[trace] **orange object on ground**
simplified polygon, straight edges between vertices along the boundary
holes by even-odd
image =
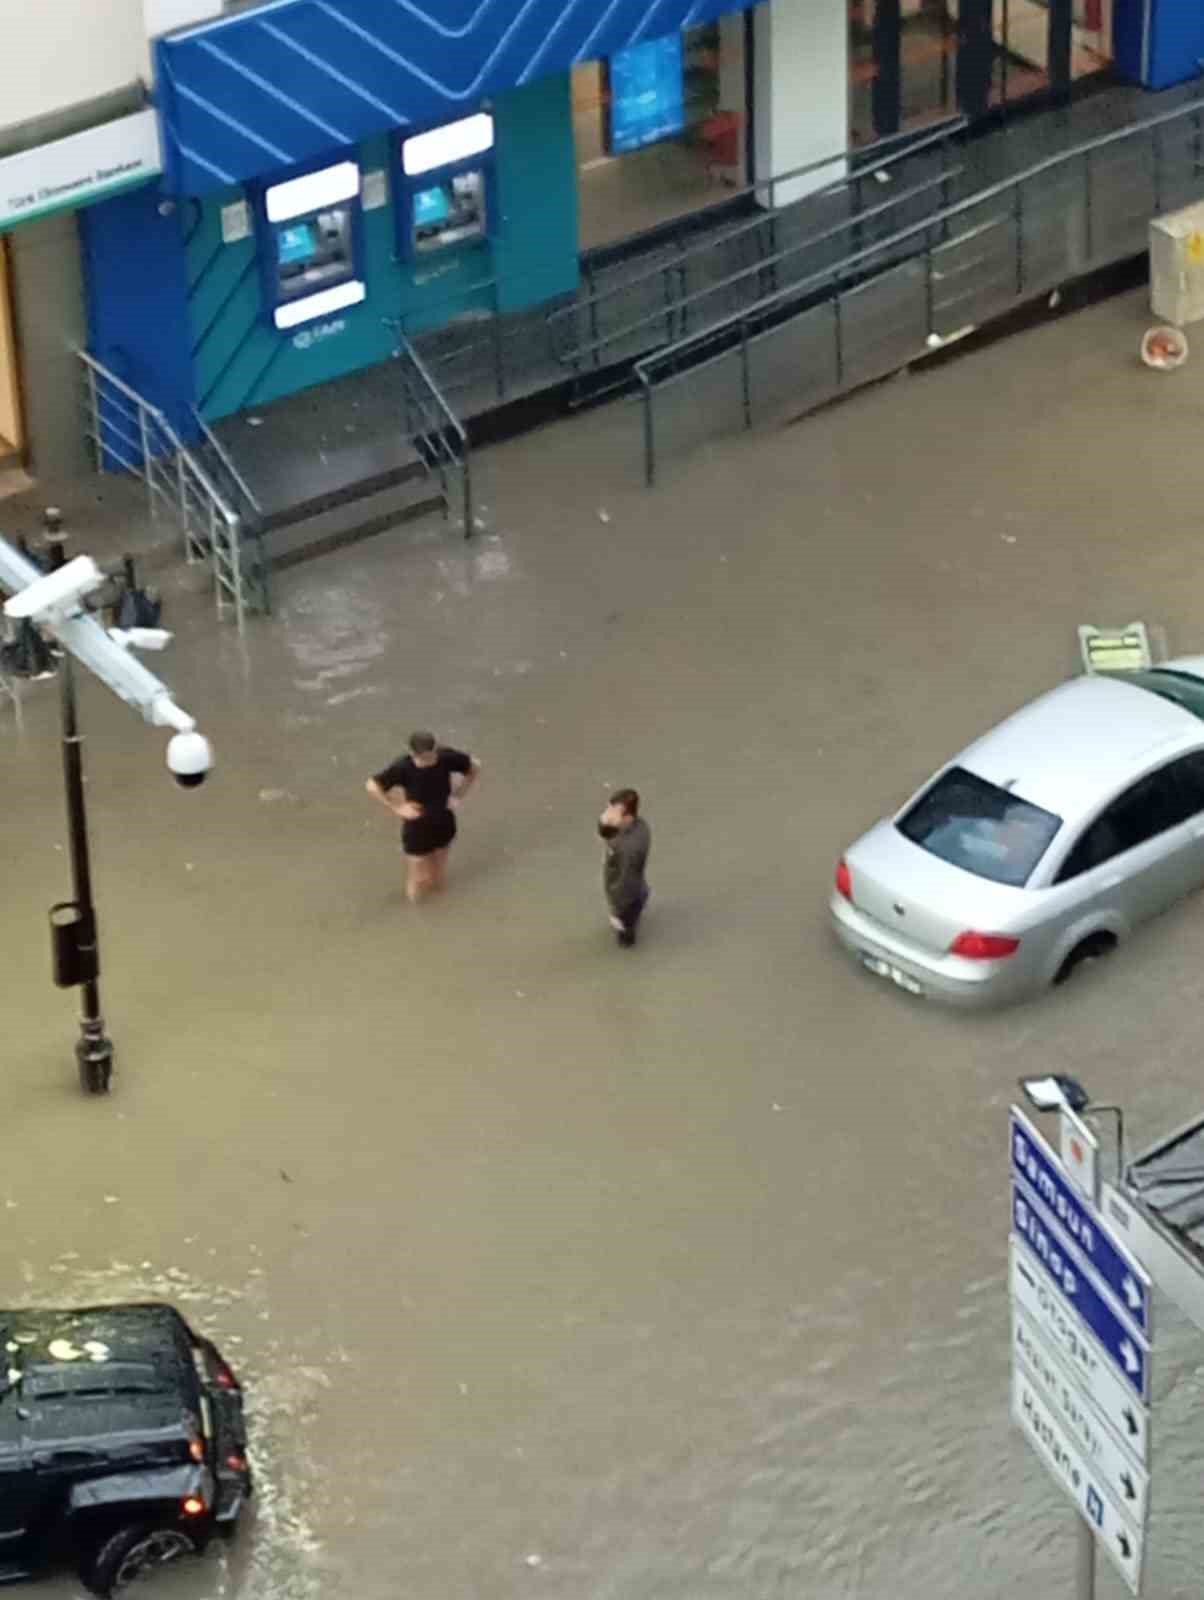
[[[1173,370],[1184,363],[1188,356],[1188,345],[1185,335],[1178,329],[1168,326],[1159,326],[1148,330],[1142,339],[1141,354],[1143,362],[1156,370]]]

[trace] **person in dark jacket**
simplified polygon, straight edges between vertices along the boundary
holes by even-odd
[[[455,813],[463,797],[477,780],[481,770],[480,762],[466,752],[440,747],[433,733],[422,731],[411,735],[408,752],[366,782],[367,792],[402,820],[402,846],[406,860],[406,897],[412,904],[445,886],[448,853],[457,830]]]
[[[610,913],[610,922],[620,946],[630,948],[636,944],[638,924],[650,894],[645,873],[651,845],[651,830],[646,820],[640,816],[640,797],[636,790],[628,788],[615,791],[598,824],[598,831],[606,846],[603,879],[604,891]]]

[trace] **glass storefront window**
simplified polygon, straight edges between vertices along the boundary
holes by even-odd
[[[580,244],[586,250],[644,231],[721,198],[723,189],[740,189],[747,183],[747,115],[749,14],[740,12],[640,43],[606,61],[580,63],[572,72],[573,121],[579,184]]]
[[[1072,74],[1077,77],[1096,70],[1110,63],[1112,59],[1112,20],[1113,0],[1074,0],[1072,23],[1074,30],[1074,51],[1072,59]]]
[[[972,118],[1049,93],[1065,95],[1072,81],[1104,70],[1111,60],[1112,0],[850,0],[851,144],[862,144],[963,112]]]

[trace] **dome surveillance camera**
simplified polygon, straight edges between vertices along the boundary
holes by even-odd
[[[167,765],[177,784],[184,788],[195,788],[203,784],[213,765],[213,752],[209,741],[197,732],[176,734],[169,743],[167,753]]]

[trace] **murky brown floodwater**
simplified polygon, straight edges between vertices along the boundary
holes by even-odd
[[[1169,917],[1102,970],[1039,1005],[995,1018],[961,1019],[915,1006],[854,973],[827,941],[823,900],[839,847],[972,734],[1073,667],[1076,622],[1162,622],[1179,649],[1204,647],[1197,553],[1203,367],[1158,380],[1133,365],[1141,308],[1127,301],[976,357],[930,379],[900,381],[783,435],[733,443],[648,497],[635,489],[634,412],[595,415],[484,457],[488,532],[466,549],[435,526],[329,558],[282,579],[276,620],[252,627],[245,653],[182,588],[168,594],[180,641],[163,669],[219,745],[221,776],[186,796],[162,776],[158,740],[93,685],[84,690],[108,1008],[121,1057],[112,1101],[85,1102],[71,1079],[71,1002],[48,987],[43,910],[66,892],[52,688],[31,689],[23,739],[0,709],[4,1039],[0,1141],[0,1304],[166,1296],[220,1340],[248,1379],[261,1493],[252,1522],[226,1555],[161,1581],[164,1600],[735,1600],[1069,1596],[1072,1520],[1007,1422],[1005,1113],[1022,1070],[1074,1069],[1099,1097],[1125,1100],[1138,1144],[1203,1108],[1197,1044],[1204,934],[1199,903]],[[481,755],[487,777],[466,809],[449,898],[414,915],[401,904],[392,830],[361,786],[418,723]],[[1204,1338],[1160,1306],[1149,1596],[1197,1600],[1203,1525],[1198,1464]],[[639,950],[617,952],[602,921],[592,820],[608,787],[641,786],[655,832],[653,909]],[[58,1579],[29,1593],[64,1600],[76,1586]]]

